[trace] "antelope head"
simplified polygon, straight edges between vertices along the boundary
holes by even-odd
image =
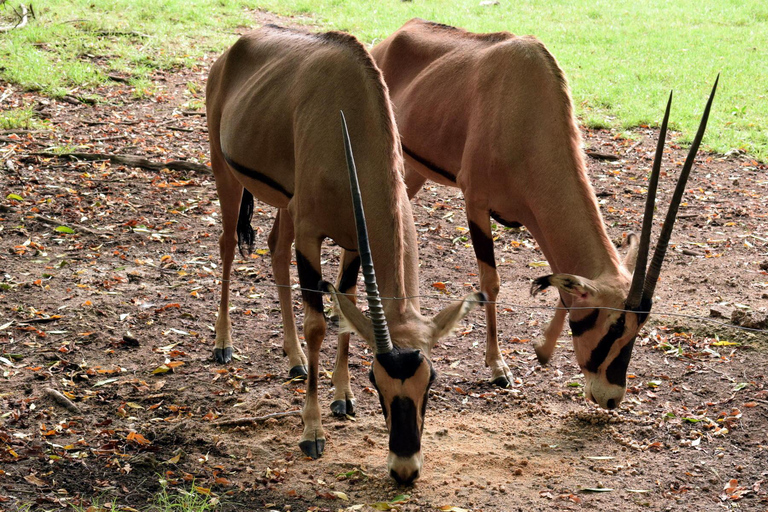
[[[344,295],[327,282],[321,283],[321,289],[333,296],[343,329],[356,332],[371,346],[375,354],[369,375],[371,382],[377,391],[389,433],[389,452],[387,460],[389,473],[399,484],[410,484],[419,477],[423,461],[421,442],[429,390],[437,375],[427,354],[438,339],[448,334],[459,321],[478,303],[486,299],[482,293],[473,293],[443,310],[430,320],[416,312],[390,330],[387,321],[376,281],[356,169],[343,112],[342,126],[357,232],[358,246],[370,315],[370,320]],[[410,347],[423,347],[423,350]]]
[[[531,290],[533,295],[553,286],[569,298],[569,319],[577,361],[585,376],[585,397],[606,409],[616,408],[625,396],[627,371],[635,339],[650,314],[654,293],[678,210],[695,157],[704,133],[718,81],[718,76],[706,106],[697,132],[691,146],[679,178],[650,265],[646,272],[656,193],[672,97],[670,93],[660,132],[652,169],[639,244],[633,243],[618,276],[601,276],[594,280],[570,274],[555,274],[534,279]]]

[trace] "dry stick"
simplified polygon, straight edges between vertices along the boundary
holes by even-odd
[[[52,225],[61,226],[65,226],[68,224],[56,219],[37,214],[34,217],[34,219],[47,224]],[[90,234],[98,235],[99,233],[87,227],[77,224],[70,224],[79,230],[86,232]]]
[[[22,4],[21,6],[21,11],[20,15],[14,8],[14,12],[19,18],[19,22],[14,25],[0,26],[0,32],[6,32],[14,29],[23,28],[28,22],[28,11],[26,6]]]
[[[122,155],[91,153],[66,153],[34,152],[30,155],[57,158],[63,158],[71,160],[84,160],[89,161],[104,160],[108,160],[114,163],[128,165],[150,170],[158,171],[164,169],[191,171],[210,174],[212,169],[202,164],[178,160],[163,163],[157,162],[153,162],[142,157],[131,155]]]
[[[294,411],[290,411],[274,413],[255,417],[247,417],[229,420],[224,420],[212,423],[215,426],[237,426],[254,425],[252,424],[263,422],[270,419],[275,419],[292,416],[300,416],[302,411],[296,410]]]
[[[60,405],[69,411],[73,413],[78,414],[82,411],[71,401],[65,396],[58,391],[51,388],[45,388],[45,393],[56,401]]]

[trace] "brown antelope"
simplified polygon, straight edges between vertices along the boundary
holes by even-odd
[[[228,308],[230,272],[237,243],[251,243],[250,215],[253,209],[253,196],[280,209],[270,239],[276,282],[287,285],[291,242],[295,239],[296,260],[304,308],[304,333],[309,353],[307,397],[302,413],[304,428],[299,447],[313,459],[323,454],[325,442],[317,396],[319,351],[326,332],[321,290],[332,292],[344,325],[358,333],[376,351],[371,373],[379,395],[390,434],[388,468],[395,479],[406,484],[418,477],[422,462],[420,442],[428,390],[435,376],[428,354],[438,338],[446,335],[483,295],[475,293],[441,311],[433,320],[421,316],[418,295],[418,259],[415,227],[402,176],[403,164],[398,135],[386,87],[370,55],[354,37],[340,32],[309,34],[270,25],[242,37],[212,65],[207,86],[207,111],[212,165],[221,206],[223,233],[220,238],[223,277],[216,329],[215,360],[226,364],[232,356],[231,326]],[[344,147],[352,168],[350,142],[339,137],[339,111],[346,112],[361,171],[354,210],[367,209],[371,230],[358,238],[356,227],[362,217],[354,215]],[[345,249],[340,272],[339,291],[321,281],[320,250],[323,239],[329,238]],[[344,367],[333,383],[343,391],[340,408],[354,405],[346,371],[349,333],[341,335],[337,368]],[[284,346],[295,374],[301,375],[306,361],[292,324],[286,323]],[[368,319],[344,293],[354,292],[359,265],[363,267],[372,320]],[[373,277],[373,261],[382,296],[403,298],[381,304]],[[279,289],[292,319],[291,304]]]
[[[560,291],[560,306],[535,347],[540,363],[548,363],[568,311],[576,358],[586,378],[585,396],[605,408],[615,408],[623,398],[626,387],[626,374],[634,341],[650,310],[653,293],[685,183],[705,127],[712,95],[679,181],[652,264],[645,278],[654,194],[666,126],[666,118],[660,136],[641,240],[630,236],[630,250],[623,262],[609,239],[586,170],[567,80],[551,53],[533,36],[520,37],[507,33],[478,34],[414,18],[371,50],[390,90],[407,165],[405,181],[412,198],[427,179],[462,189],[470,232],[479,268],[481,292],[485,293],[487,325],[486,365],[492,369],[491,382],[507,387],[512,376],[499,350],[495,302],[501,283],[496,269],[490,218],[506,226],[525,226],[534,236],[555,274],[536,279],[532,288],[534,294],[552,285]]]

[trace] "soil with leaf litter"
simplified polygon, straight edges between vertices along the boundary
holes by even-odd
[[[768,302],[768,180],[765,166],[742,154],[700,154],[690,180],[654,304],[655,312],[635,346],[626,399],[618,410],[606,413],[583,401],[583,377],[574,361],[569,334],[564,332],[550,366],[540,367],[531,348],[557,303],[554,291],[533,299],[528,292],[531,279],[549,272],[543,257],[527,231],[497,228],[495,246],[502,282],[498,323],[503,353],[516,378],[509,390],[491,386],[484,363],[485,318],[478,308],[432,352],[439,379],[431,392],[423,443],[426,467],[413,487],[399,488],[386,473],[387,433],[376,396],[367,379],[372,353],[354,336],[349,362],[358,406],[356,418],[335,419],[329,411],[336,328],[332,323],[321,356],[320,397],[328,443],[320,460],[303,458],[297,444],[303,427],[296,413],[235,427],[217,426],[223,420],[299,411],[305,396],[305,383],[288,381],[279,310],[266,243],[275,209],[261,203],[254,217],[258,250],[250,257],[236,259],[231,304],[236,353],[231,366],[214,365],[211,355],[219,285],[219,212],[212,176],[192,165],[189,170],[147,169],[105,160],[87,161],[51,156],[52,150],[138,156],[160,164],[174,160],[206,164],[207,140],[201,93],[212,56],[193,68],[155,75],[155,94],[138,101],[121,82],[96,91],[103,101],[96,106],[51,100],[0,82],[9,106],[33,105],[51,129],[0,133],[0,369],[0,509],[106,506],[144,509],[164,485],[169,493],[189,491],[227,510],[581,510],[768,509],[768,336],[680,314],[765,330]],[[460,191],[428,184],[412,202],[420,241],[422,310],[431,315],[478,285]],[[617,243],[639,226],[656,131],[640,127],[630,140],[605,131],[583,131],[587,150],[619,159],[588,158],[589,171],[609,232]],[[672,143],[665,154],[659,204],[666,205],[686,150]],[[334,279],[338,263],[338,247],[325,247],[323,276]],[[716,131],[725,118],[716,105],[709,129]],[[301,322],[299,293],[293,306]]]

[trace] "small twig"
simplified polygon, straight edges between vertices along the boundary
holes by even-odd
[[[78,414],[82,411],[70,400],[60,392],[51,388],[45,388],[45,393],[56,401],[60,405],[69,411],[73,413]]]
[[[213,423],[214,426],[240,426],[251,425],[263,422],[270,419],[275,419],[292,416],[300,416],[302,411],[296,410],[294,411],[290,411],[274,413],[255,417],[247,417],[216,422]]]
[[[68,223],[63,222],[59,220],[41,215],[37,213],[34,217],[34,219],[47,224],[51,225],[62,226],[66,226]],[[99,233],[91,229],[81,225],[77,224],[70,224],[77,229],[94,235],[98,235]]]
[[[608,161],[616,161],[620,160],[620,157],[616,155],[592,151],[586,151],[587,156],[597,160]]]
[[[169,126],[168,129],[173,131],[190,132],[194,132],[194,130],[189,128],[185,128],[173,126]]]
[[[16,29],[21,28],[27,25],[28,21],[28,11],[26,6],[22,4],[20,13],[14,7],[14,13],[18,18],[19,21],[14,25],[0,26],[0,32],[5,32]]]
[[[196,111],[182,111],[181,114],[187,116],[200,116],[204,117],[206,116],[206,112]]]

